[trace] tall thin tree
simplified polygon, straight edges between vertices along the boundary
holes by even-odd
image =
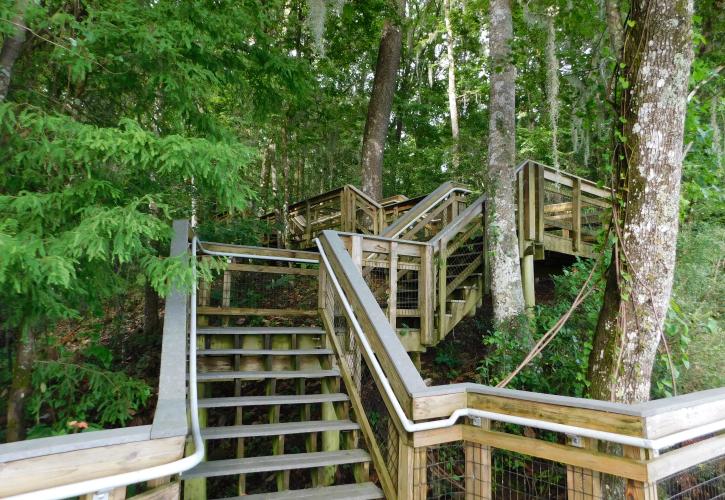
[[[396,77],[400,65],[402,46],[402,32],[400,20],[404,15],[405,0],[395,0],[398,15],[397,19],[388,19],[384,23],[378,54],[372,91],[369,103],[362,147],[361,166],[362,190],[375,199],[382,199],[382,172],[385,142],[388,131],[389,124],[396,84]]]
[[[615,153],[616,177],[615,194],[622,208],[614,216],[614,227],[618,237],[612,265],[609,269],[603,307],[600,314],[590,358],[589,376],[592,397],[629,403],[649,400],[651,375],[669,304],[674,272],[678,222],[684,124],[690,65],[693,57],[692,42],[692,0],[633,0],[624,36],[623,69],[620,75],[619,118],[616,122],[618,142]]]
[[[448,95],[451,132],[453,143],[453,160],[454,168],[458,166],[459,160],[459,121],[457,102],[456,80],[455,71],[454,42],[453,30],[451,20],[451,0],[444,0],[444,20],[446,31],[447,63],[448,63]]]
[[[516,71],[511,59],[511,46],[513,31],[511,0],[490,0],[490,32],[489,36],[490,58],[490,89],[488,155],[488,176],[490,187],[489,219],[487,224],[490,259],[491,286],[495,321],[499,323],[508,322],[522,313],[525,307],[522,286],[518,244],[516,233],[514,193],[513,187],[515,154],[515,85]]]

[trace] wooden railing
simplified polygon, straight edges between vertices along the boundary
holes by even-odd
[[[610,498],[654,499],[659,497],[674,498],[688,488],[692,498],[714,498],[725,490],[725,388],[633,405],[629,405],[466,384],[426,387],[362,274],[339,235],[326,230],[319,239],[330,265],[329,271],[321,267],[320,306],[326,328],[337,340],[335,348],[341,368],[356,414],[365,421],[362,428],[387,498],[409,499],[451,497],[492,499],[506,497],[591,499]],[[455,412],[461,416],[456,422],[442,421],[438,427],[434,419],[446,419]],[[362,347],[370,343],[375,358]],[[333,281],[341,285],[340,291],[331,285]],[[427,429],[417,430],[422,422]]]
[[[31,440],[0,445],[0,498],[23,494],[30,494],[42,490],[135,471],[173,462],[183,456],[187,432],[186,374],[187,310],[188,295],[176,290],[166,298],[158,400],[152,425],[90,432]],[[148,481],[148,491],[138,498],[159,499],[178,497],[179,481],[170,482],[167,477]],[[171,244],[171,256],[188,254],[189,223],[177,220],[174,224],[174,237]],[[114,499],[125,498],[126,487],[117,487],[112,494]]]
[[[313,241],[322,230],[331,229],[366,234],[379,234],[384,226],[384,209],[380,204],[351,184],[296,203],[289,206],[286,214],[267,213],[262,219],[277,227],[276,234],[269,237],[268,246],[282,246],[279,236],[285,237],[284,232],[287,231],[286,246],[300,248],[310,248],[314,246]],[[286,218],[280,222],[279,217]]]

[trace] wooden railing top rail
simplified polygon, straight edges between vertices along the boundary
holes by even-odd
[[[176,289],[166,298],[159,380],[159,396],[152,425],[137,426],[36,439],[0,445],[0,497],[98,478],[172,462],[180,458],[188,429],[186,393],[186,352],[188,309],[188,294]],[[188,253],[189,221],[174,221],[170,256],[177,257]]]
[[[580,182],[582,191],[596,196],[602,198],[610,199],[612,194],[610,188],[604,187],[599,187],[597,183],[585,178],[561,170],[557,170],[552,167],[533,160],[525,160],[519,164],[516,170],[516,174],[528,164],[540,166],[544,168],[544,179],[569,187],[573,187],[573,180],[576,179]]]
[[[410,419],[416,421],[447,417],[456,410],[475,408],[526,418],[550,421],[592,430],[602,430],[645,439],[655,439],[699,426],[721,421],[725,411],[725,388],[717,389],[634,405],[630,405],[580,398],[553,395],[508,389],[501,389],[473,383],[426,387],[380,307],[377,303],[336,232],[324,230],[321,240],[334,268],[336,276],[340,282],[376,352],[402,406]]]
[[[260,247],[222,243],[210,242],[202,242],[203,248],[210,251],[216,252],[235,253],[251,255],[257,255],[263,257],[296,258],[300,259],[319,260],[319,254],[315,252],[300,250],[266,247]]]
[[[329,259],[338,280],[363,328],[368,334],[371,343],[398,399],[406,413],[412,412],[411,395],[424,389],[425,385],[421,376],[403,347],[389,322],[350,256],[338,234],[333,231],[323,231],[319,239]]]
[[[446,193],[457,190],[463,190],[468,191],[467,187],[462,184],[449,181],[442,184],[432,192],[426,196],[412,208],[386,228],[381,232],[381,236],[394,237],[401,231],[427,212],[430,208],[437,204]]]
[[[448,241],[464,228],[468,224],[482,213],[487,197],[486,195],[481,195],[462,212],[449,224],[441,231],[432,238],[428,243],[436,247],[442,242]]]

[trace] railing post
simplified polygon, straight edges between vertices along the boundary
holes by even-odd
[[[598,500],[602,499],[601,480],[600,473],[593,470],[571,465],[567,465],[567,500]],[[597,449],[597,441],[587,438],[575,438],[581,441],[581,445],[575,445],[573,438],[568,444],[587,449]]]
[[[406,442],[403,436],[399,436],[399,443],[398,486],[398,500],[424,500],[427,496],[427,449],[425,446],[416,448]]]
[[[433,266],[433,249],[432,245],[425,245],[421,251],[420,270],[418,287],[418,305],[421,316],[420,334],[421,338],[421,344],[425,345],[429,345],[433,344],[434,315],[432,298],[434,293],[433,280],[434,269]]]
[[[439,252],[438,271],[438,337],[440,341],[445,337],[447,324],[447,297],[446,293],[447,285],[447,242],[441,239]]]
[[[572,231],[573,229],[572,238],[572,248],[575,253],[579,252],[581,249],[582,234],[581,233],[581,180],[578,178],[573,178],[572,197]]]
[[[465,496],[466,500],[491,500],[492,496],[491,451],[491,447],[468,441],[464,441],[465,459]],[[481,420],[481,428],[486,430],[490,429],[490,420]]]
[[[658,498],[656,483],[649,483],[627,479],[625,490],[625,500],[657,500]],[[647,460],[653,458],[651,450],[630,446],[623,446],[623,455],[628,458],[633,458],[639,460]]]
[[[397,242],[391,240],[389,251],[389,286],[388,309],[388,315],[390,323],[393,329],[396,330],[397,320],[397,288],[398,272],[397,274],[398,259]]]

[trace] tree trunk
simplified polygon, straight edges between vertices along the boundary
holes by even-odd
[[[490,203],[488,213],[487,236],[490,256],[491,288],[495,321],[499,324],[509,322],[524,311],[524,304],[516,229],[514,195],[515,129],[515,69],[511,61],[511,45],[513,34],[511,0],[492,0],[490,4],[491,27],[489,40],[491,65],[490,86],[488,158],[488,175],[490,187]]]
[[[617,220],[621,230],[613,264],[610,268],[603,306],[596,331],[588,369],[593,398],[629,403],[649,400],[652,369],[669,304],[675,264],[684,123],[690,64],[692,60],[692,0],[639,0],[633,2],[629,18],[634,24],[625,31],[624,68],[621,77],[629,83],[622,91],[618,131],[624,138],[614,156],[619,159],[616,179],[621,179],[615,194],[624,206]]]
[[[23,333],[19,334],[16,343],[16,349],[15,364],[13,368],[11,385],[8,397],[6,443],[24,440],[26,431],[25,414],[25,406],[32,389],[31,378],[35,352],[34,333],[31,328],[25,327]]]
[[[457,151],[457,144],[459,137],[459,130],[455,74],[454,51],[454,44],[453,33],[450,16],[450,0],[444,0],[444,13],[445,25],[447,36],[446,42],[447,48],[448,70],[448,93],[449,109],[451,125],[451,131],[455,149],[454,156]]]
[[[606,13],[607,29],[609,33],[610,43],[611,50],[617,60],[620,58],[623,44],[623,25],[620,13],[618,0],[606,0],[606,6],[605,4]]]
[[[387,135],[396,83],[396,77],[400,63],[402,47],[402,34],[400,26],[386,19],[383,29],[377,60],[372,92],[368,107],[368,111],[363,140],[361,159],[362,190],[373,198],[377,200],[382,199],[382,171],[385,140]],[[403,10],[401,2],[401,16]]]
[[[558,139],[559,96],[559,63],[556,52],[555,12],[551,12],[546,16],[547,38],[547,46],[546,50],[547,56],[547,83],[547,101],[549,109],[549,116],[551,132],[552,160],[554,169],[559,170]]]
[[[15,7],[16,14],[12,20],[15,31],[13,35],[6,38],[0,50],[0,102],[4,101],[8,92],[13,68],[16,61],[20,55],[26,36],[25,14],[28,4],[28,0],[16,0]]]

